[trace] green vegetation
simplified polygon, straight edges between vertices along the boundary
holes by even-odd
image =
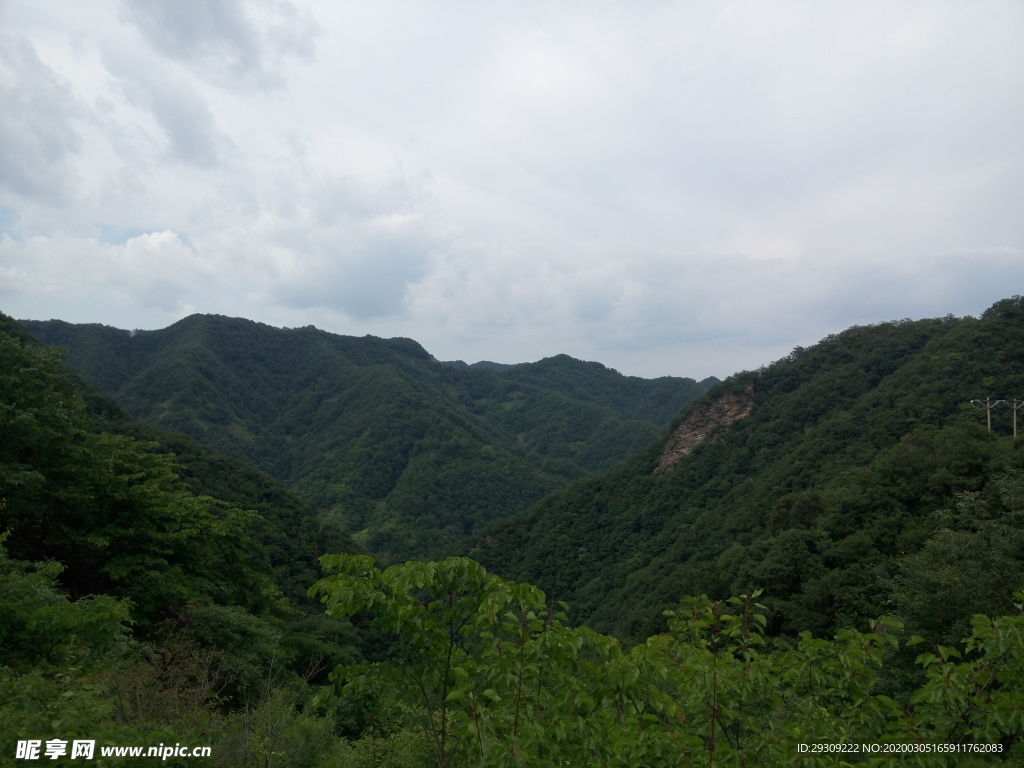
[[[99,744],[218,743],[223,765],[248,765],[269,755],[274,737],[334,748],[336,729],[349,728],[343,715],[324,722],[299,710],[313,682],[332,664],[358,661],[373,635],[311,612],[308,598],[290,603],[280,588],[295,588],[294,578],[308,575],[315,554],[279,547],[289,532],[276,529],[288,511],[302,513],[307,508],[269,480],[264,484],[255,469],[218,479],[215,456],[201,449],[192,470],[194,484],[223,488],[236,498],[262,495],[262,507],[277,516],[272,520],[223,498],[193,493],[177,476],[176,458],[167,446],[96,428],[100,424],[159,435],[133,427],[111,403],[78,383],[52,351],[41,347],[6,318],[0,317],[0,614],[0,727],[4,763],[13,756],[15,738],[94,737]],[[267,551],[276,547],[277,570]]]
[[[672,380],[637,383],[595,364],[559,358],[496,370],[438,364],[407,340],[350,340],[306,329],[268,333],[261,343],[293,356],[289,375],[308,375],[309,390],[284,396],[271,386],[288,368],[236,350],[256,325],[226,321],[208,340],[188,324],[159,339],[94,327],[52,326],[92,340],[93,374],[169,420],[288,467],[289,482],[328,504],[318,508],[242,460],[135,422],[14,323],[0,315],[0,656],[0,753],[9,761],[18,738],[96,738],[98,745],[209,744],[216,766],[283,765],[302,767],[792,765],[800,742],[986,746],[994,751],[902,757],[905,765],[1015,765],[1024,759],[1024,591],[1024,513],[1024,441],[1013,443],[1006,412],[997,413],[991,438],[971,397],[1010,396],[1024,389],[1024,299],[1001,301],[978,320],[949,318],[852,329],[768,367],[723,381],[673,419],[672,430],[722,396],[755,398],[750,415],[718,429],[668,471],[657,471],[669,430],[626,462],[587,478],[583,474],[613,461],[599,440],[625,446],[636,423],[654,424],[686,397]],[[491,523],[470,540],[484,566],[464,557],[379,567],[345,533],[355,515],[385,555],[437,546]],[[578,480],[508,521],[487,507],[486,498],[521,507],[530,495],[514,486],[528,482]],[[326,460],[294,425],[284,428],[288,412],[305,413],[335,454]],[[571,626],[568,605],[531,586],[490,575],[525,573],[558,598],[569,597],[588,626]],[[103,359],[109,335],[129,350],[136,339],[167,349]],[[801,759],[809,766],[848,764],[832,754]],[[303,338],[322,345],[322,355],[306,354]],[[313,586],[315,556],[328,574]],[[890,765],[889,758],[868,757],[858,765]],[[331,379],[312,376],[309,366],[329,368]]]
[[[66,361],[88,382],[109,394],[133,417],[166,431],[184,434],[209,447],[257,466],[320,509],[325,527],[357,533],[359,542],[385,560],[439,555],[486,523],[522,510],[570,480],[613,466],[652,441],[677,410],[705,390],[693,380],[667,377],[651,381],[621,375],[597,363],[584,363],[565,356],[496,370],[455,366],[435,361],[413,340],[344,337],[311,328],[278,329],[244,320],[194,315],[161,331],[132,333],[99,325],[73,325],[57,321],[24,323],[41,342],[68,350]]]
[[[911,625],[922,621],[927,591],[942,588],[949,608],[941,620],[947,641],[965,632],[973,612],[1000,613],[1009,610],[1009,592],[992,585],[1013,585],[1023,559],[1018,472],[1024,465],[1024,440],[1012,441],[1009,410],[995,413],[995,439],[988,439],[984,410],[968,403],[974,397],[1024,397],[1024,300],[1018,297],[997,303],[981,317],[896,322],[851,329],[764,368],[731,376],[679,414],[673,429],[704,404],[753,389],[752,414],[715,434],[666,473],[655,472],[669,434],[621,465],[547,497],[531,509],[482,532],[468,549],[490,570],[534,583],[575,606],[574,620],[637,642],[661,629],[662,613],[682,594],[708,594],[717,599],[764,588],[771,634],[811,631],[822,636],[857,625],[882,612],[900,610]],[[962,510],[979,510],[979,520]]]
[[[1014,617],[974,617],[969,638],[960,647],[932,646],[915,659],[927,677],[920,687],[890,696],[879,692],[879,683],[900,644],[901,625],[892,619],[874,620],[868,633],[846,628],[828,642],[803,633],[795,645],[765,641],[765,607],[756,602],[759,593],[723,601],[687,597],[677,610],[668,612],[668,630],[625,652],[615,639],[564,625],[562,613],[536,587],[501,580],[467,558],[393,566],[381,572],[367,556],[327,556],[323,561],[331,574],[316,585],[331,615],[343,618],[365,610],[396,640],[393,658],[379,664],[338,667],[332,675],[343,696],[372,697],[378,735],[367,735],[352,746],[364,766],[417,765],[453,766],[783,766],[805,761],[808,766],[850,765],[853,754],[804,758],[796,745],[885,742],[911,751],[900,764],[938,766],[1018,764],[1024,757],[1024,602],[1017,603]],[[992,749],[979,754],[915,753],[926,746]],[[403,762],[377,756],[390,742],[404,745]],[[869,757],[864,765],[892,765],[892,757]],[[923,638],[911,637],[907,645],[920,647]]]
[[[91,430],[125,436],[149,445],[154,452],[169,456],[173,460],[174,470],[191,493],[213,497],[238,508],[255,511],[258,516],[253,520],[254,534],[263,548],[285,595],[298,604],[304,603],[308,584],[320,574],[316,559],[325,552],[357,552],[362,550],[335,520],[285,488],[282,484],[249,464],[216,452],[183,435],[170,434],[139,424],[122,411],[111,398],[85,385],[80,385]]]

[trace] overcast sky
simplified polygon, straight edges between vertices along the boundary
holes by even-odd
[[[352,2],[289,0],[0,0],[0,310],[13,316],[153,329],[195,312],[241,316],[280,326],[311,325],[344,334],[412,337],[439,359],[531,361],[562,352],[638,375],[724,376],[765,363],[853,324],[980,312],[998,299],[1024,292],[1024,2],[1017,0],[838,2],[522,2]]]

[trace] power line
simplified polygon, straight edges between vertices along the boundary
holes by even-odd
[[[1011,400],[993,400],[989,398],[983,399],[972,399],[970,403],[982,406],[986,408],[988,432],[991,440],[992,434],[992,411],[1001,405],[1005,405],[1011,408],[1013,412],[1013,436],[1015,441],[1017,437],[1017,413],[1024,405],[1024,400],[1013,399]]]

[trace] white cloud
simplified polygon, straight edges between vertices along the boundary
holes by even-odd
[[[195,310],[192,301],[216,286],[210,285],[210,278],[221,279],[215,264],[204,259],[171,231],[141,234],[121,244],[102,243],[94,239],[65,236],[31,236],[19,242],[6,235],[0,243],[0,262],[5,266],[7,279],[19,288],[13,294],[25,294],[75,302],[90,301],[95,305],[95,296],[102,295],[111,303],[165,318],[174,318]]]
[[[164,156],[173,162],[184,162],[202,169],[211,169],[221,164],[224,157],[235,149],[233,142],[220,128],[208,102],[201,92],[188,81],[152,67],[151,62],[111,54],[105,57],[108,70],[116,79],[119,89],[128,105],[146,112],[164,136]],[[145,132],[145,123],[137,127]]]
[[[302,255],[270,290],[270,299],[291,308],[325,307],[341,312],[352,318],[361,320],[405,314],[405,301],[407,288],[426,274],[433,245],[429,232],[416,217],[391,214],[360,222],[349,220],[336,227],[319,227],[299,235],[303,241],[297,248]]]

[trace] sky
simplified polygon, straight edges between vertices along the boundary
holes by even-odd
[[[440,360],[528,362],[564,352],[639,376],[720,376],[758,367],[847,327],[905,318],[977,315],[997,300],[1024,292],[1024,4],[1018,0],[751,1],[539,2],[268,0],[0,0],[0,311],[17,318],[156,329],[196,312],[244,317],[284,328],[313,325],[339,334],[412,337]]]

